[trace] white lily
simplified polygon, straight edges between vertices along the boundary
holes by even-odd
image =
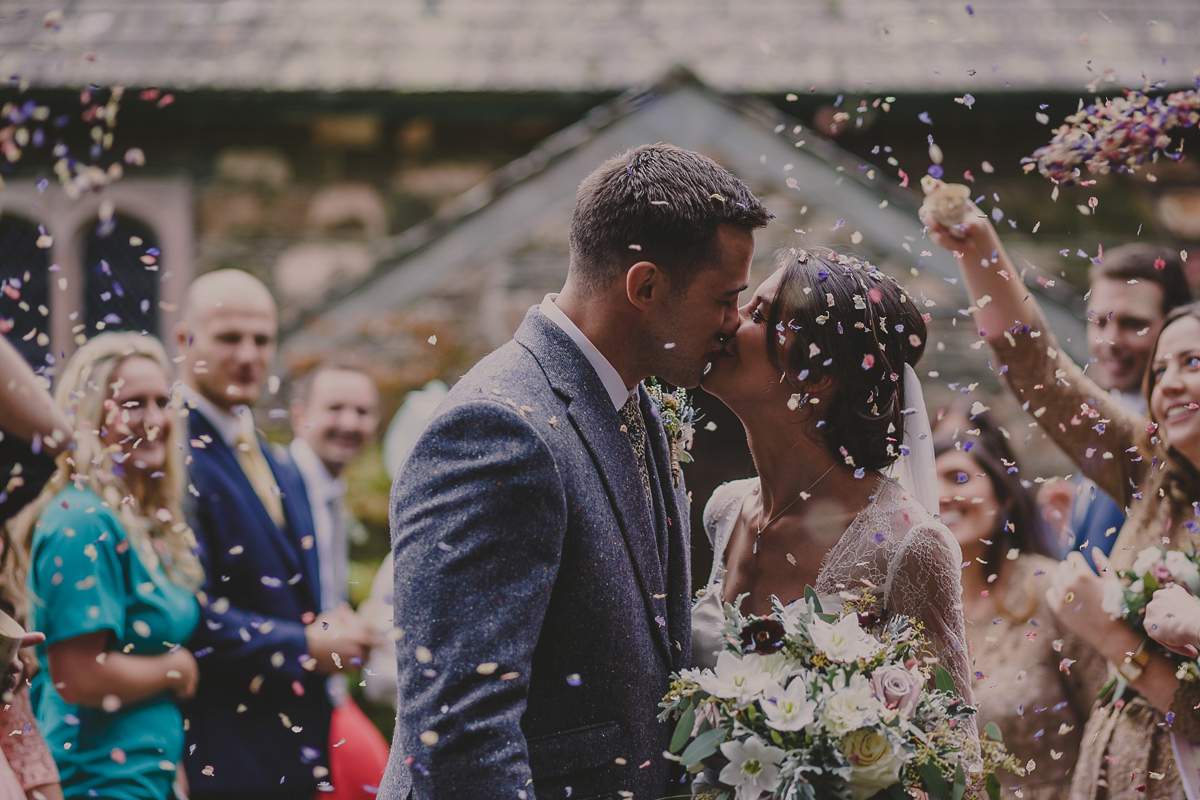
[[[814,619],[808,630],[816,647],[832,661],[843,663],[848,663],[860,659],[870,659],[884,646],[875,637],[860,628],[856,614],[849,613],[844,615],[833,625],[818,618]]]
[[[817,703],[809,699],[807,687],[802,678],[796,678],[785,688],[776,683],[765,690],[763,699],[758,702],[767,718],[767,724],[774,729],[782,731],[797,731],[805,728],[814,723]]]
[[[735,787],[735,800],[758,800],[765,793],[772,794],[778,785],[780,763],[787,754],[783,749],[767,744],[752,734],[746,741],[735,740],[722,743],[719,749],[730,762],[720,771],[719,780],[725,785]]]
[[[774,680],[770,672],[764,669],[763,657],[755,656],[740,657],[730,651],[722,651],[719,655],[714,669],[703,671],[694,677],[701,689],[718,698],[735,700],[739,705],[754,701]]]

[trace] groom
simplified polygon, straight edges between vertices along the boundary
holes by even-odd
[[[571,224],[569,272],[563,289],[530,311],[513,339],[469,370],[441,405],[396,477],[391,499],[399,685],[397,726],[380,798],[420,800],[659,797],[669,793],[668,728],[655,720],[671,674],[690,659],[688,506],[683,489],[674,486],[666,436],[641,381],[651,375],[692,388],[738,325],[737,298],[747,286],[755,230],[771,216],[743,183],[706,157],[666,144],[637,147],[606,162],[581,183]]]

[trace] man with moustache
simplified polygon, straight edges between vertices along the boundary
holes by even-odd
[[[396,476],[391,499],[398,665],[398,715],[389,766],[378,796],[387,800],[483,798],[657,798],[681,792],[670,780],[669,728],[656,718],[672,672],[685,667],[690,656],[690,583],[687,497],[670,459],[665,431],[641,381],[652,374],[676,386],[694,387],[738,324],[737,300],[747,284],[755,231],[771,216],[743,183],[702,155],[659,143],[635,148],[605,162],[581,183],[571,224],[569,266],[564,288],[529,311],[514,338],[466,373],[441,404]]]
[[[201,597],[202,619],[190,643],[200,667],[200,687],[184,709],[187,728],[185,764],[194,800],[311,800],[327,774],[331,706],[324,679],[363,654],[372,637],[352,618],[321,613],[319,572],[312,524],[301,478],[286,462],[279,461],[256,432],[250,409],[262,393],[275,352],[277,315],[274,300],[261,281],[240,270],[221,270],[202,275],[188,289],[176,333],[190,442],[189,467],[192,524],[207,578]]]

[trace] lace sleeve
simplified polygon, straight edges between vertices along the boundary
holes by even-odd
[[[934,523],[920,523],[912,528],[904,538],[889,563],[887,579],[884,589],[884,602],[889,611],[906,615],[922,623],[934,657],[951,675],[961,697],[973,703],[961,597],[962,592],[960,578],[961,551],[947,529]]]

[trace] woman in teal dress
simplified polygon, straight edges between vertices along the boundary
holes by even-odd
[[[199,678],[195,658],[181,644],[189,638],[200,617],[195,593],[203,573],[193,550],[194,539],[180,509],[184,480],[179,418],[170,401],[169,363],[161,344],[152,337],[134,334],[102,334],[81,347],[67,365],[56,396],[74,423],[74,446],[58,457],[58,469],[19,530],[30,551],[29,586],[34,596],[33,627],[46,633],[46,641],[36,649],[41,668],[32,688],[38,722],[59,767],[65,797],[116,800],[163,800],[171,796],[184,744],[183,721],[175,700],[192,696]]]

